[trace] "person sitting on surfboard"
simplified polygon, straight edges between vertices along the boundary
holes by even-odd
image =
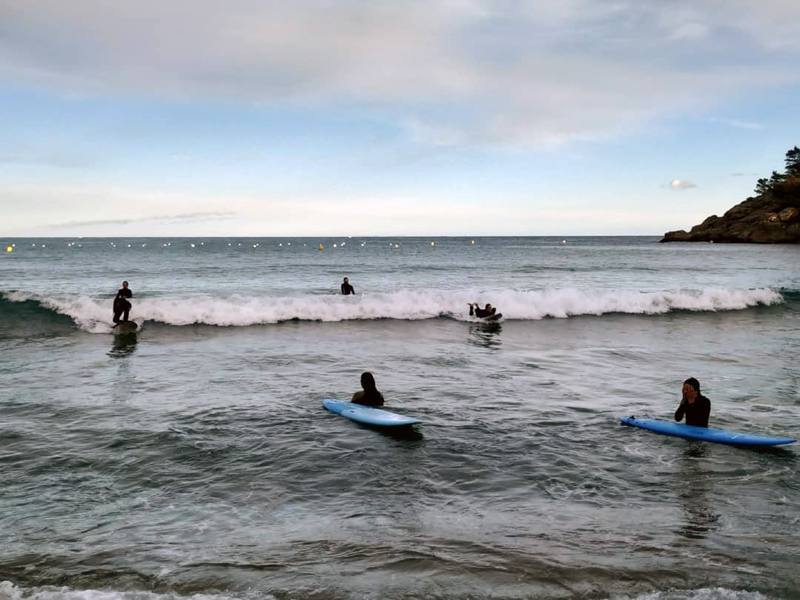
[[[353,286],[349,282],[348,278],[344,277],[343,282],[341,285],[341,291],[342,295],[356,295]]]
[[[700,385],[697,379],[691,377],[683,382],[682,395],[682,400],[675,414],[675,420],[679,422],[685,417],[687,425],[702,427],[708,427],[708,423],[710,412],[710,400],[700,393]]]
[[[114,301],[113,310],[114,311],[113,322],[117,324],[123,321],[127,322],[129,319],[129,312],[132,305],[127,299],[132,297],[132,290],[129,289],[127,281],[122,281],[122,288],[118,290],[117,295]],[[121,320],[120,317],[124,312],[124,316]]]
[[[469,316],[476,316],[480,318],[491,316],[496,314],[496,308],[492,307],[491,303],[487,303],[484,309],[479,308],[477,303],[469,303],[470,309]]]
[[[384,405],[384,399],[380,391],[377,390],[376,384],[373,375],[369,372],[363,372],[360,379],[363,391],[359,391],[354,394],[351,400],[352,403],[371,407],[378,407]]]

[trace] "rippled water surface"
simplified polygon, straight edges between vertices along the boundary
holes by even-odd
[[[0,259],[0,533],[0,598],[4,600],[158,600],[165,597],[228,598],[625,598],[737,600],[800,598],[800,477],[796,445],[759,451],[670,438],[619,425],[619,417],[633,414],[671,420],[684,378],[695,375],[712,401],[712,426],[796,438],[800,430],[799,248],[654,243],[653,238],[352,239],[340,240],[12,240],[14,251]],[[363,370],[372,370],[390,409],[424,421],[410,430],[388,431],[361,426],[322,409],[323,397],[349,399]],[[123,277],[131,282],[138,335],[110,335],[111,298]],[[469,301],[493,302],[506,317],[497,324],[476,322],[465,313]],[[359,295],[347,299],[335,294],[345,274]]]

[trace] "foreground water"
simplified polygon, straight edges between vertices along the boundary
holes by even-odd
[[[620,415],[672,418],[683,378],[696,376],[711,399],[713,426],[795,437],[800,431],[799,248],[707,245],[659,245],[651,238],[350,239],[18,240],[0,262],[0,537],[0,599],[149,600],[189,596],[202,600],[261,598],[584,598],[723,599],[800,598],[800,481],[796,447],[755,451],[668,438],[618,425]],[[321,409],[322,397],[349,398],[363,370],[371,370],[392,409],[424,420],[415,430],[394,434],[357,425]],[[131,281],[138,336],[110,336],[111,299],[122,278]],[[469,301],[493,302],[506,317],[500,324],[475,323],[465,313]],[[359,295],[345,298],[336,294],[342,276],[349,276]]]

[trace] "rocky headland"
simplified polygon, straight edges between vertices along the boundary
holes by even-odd
[[[782,181],[773,183],[759,195],[749,198],[733,207],[721,216],[713,215],[691,228],[689,232],[682,230],[667,232],[660,242],[696,242],[747,243],[773,244],[778,243],[800,243],[800,177],[788,177]]]

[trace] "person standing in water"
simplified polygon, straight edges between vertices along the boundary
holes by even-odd
[[[341,291],[342,295],[356,295],[353,286],[349,282],[348,278],[344,277],[343,282],[341,285]]]
[[[692,377],[688,379],[683,383],[682,392],[682,399],[680,404],[675,413],[675,420],[679,422],[685,417],[687,425],[702,427],[708,427],[708,422],[710,414],[710,400],[700,393],[700,385],[697,379]]]
[[[113,310],[114,311],[113,322],[118,325],[121,322],[127,322],[129,319],[129,312],[132,306],[128,299],[133,297],[132,291],[128,286],[128,281],[122,281],[122,288],[118,291],[114,301]],[[119,318],[122,314],[122,319]]]
[[[363,372],[360,380],[363,390],[355,393],[351,399],[351,403],[372,407],[384,406],[384,399],[382,394],[377,389],[373,375],[369,372]]]

